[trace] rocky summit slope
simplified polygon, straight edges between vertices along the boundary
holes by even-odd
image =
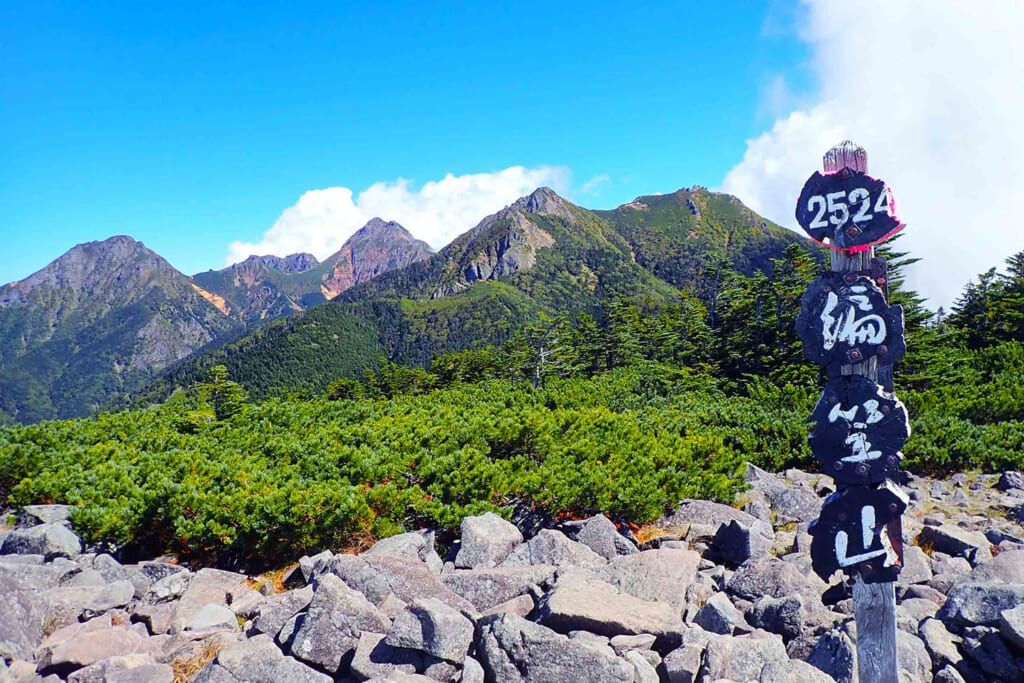
[[[321,552],[274,576],[254,578],[210,568],[190,570],[162,559],[123,565],[106,553],[83,552],[63,506],[34,506],[20,511],[18,528],[0,533],[0,681],[179,681],[276,683],[334,681],[739,682],[856,681],[856,633],[850,589],[835,576],[830,586],[816,577],[810,569],[808,525],[833,487],[830,478],[793,470],[777,476],[749,466],[751,488],[740,509],[705,501],[685,500],[654,527],[622,532],[603,515],[549,527],[525,514],[509,522],[491,513],[463,519],[460,536],[441,559],[430,529],[385,538],[361,554]],[[947,481],[912,478],[905,486],[913,501],[904,520],[905,565],[897,585],[899,662],[902,682],[982,683],[1024,681],[1024,475],[1011,471],[999,476],[955,476]]]

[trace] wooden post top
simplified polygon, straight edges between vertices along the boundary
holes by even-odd
[[[850,140],[844,140],[830,149],[823,157],[823,165],[825,173],[834,173],[846,168],[861,172],[867,172],[867,154],[865,149]]]

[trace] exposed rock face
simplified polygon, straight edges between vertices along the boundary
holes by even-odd
[[[346,241],[339,251],[325,259],[322,265],[324,271],[320,281],[325,299],[330,299],[357,284],[371,279],[385,272],[402,268],[430,257],[434,253],[427,244],[414,238],[406,229],[396,222],[373,218]]]
[[[22,422],[85,415],[98,404],[112,397],[110,385],[121,391],[133,391],[157,371],[186,356],[213,340],[240,327],[198,293],[188,277],[174,269],[166,260],[130,237],[118,236],[106,240],[78,245],[44,268],[24,279],[0,287],[0,363],[5,369],[0,375],[0,394],[11,397],[0,409]],[[52,390],[59,378],[60,391]]]

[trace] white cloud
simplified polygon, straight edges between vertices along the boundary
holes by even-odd
[[[546,185],[563,194],[569,186],[569,172],[566,168],[543,166],[532,168],[517,166],[495,172],[456,176],[449,174],[439,181],[428,182],[417,189],[406,179],[376,183],[358,194],[343,186],[305,192],[295,205],[286,209],[257,243],[231,242],[225,265],[238,262],[253,254],[270,254],[285,255],[298,252],[309,252],[321,259],[333,253],[357,230],[373,217],[396,221],[437,250],[458,235],[476,225],[483,217],[500,209],[540,186]]]
[[[580,190],[581,194],[586,194],[594,196],[600,196],[602,186],[613,182],[608,174],[601,174],[590,179],[583,184]]]
[[[1024,30],[1024,3],[1011,0],[969,3],[958,0],[870,0],[840,3],[829,0],[803,0],[801,38],[810,44],[819,88],[816,105],[781,116],[767,133],[748,141],[743,160],[726,175],[722,187],[771,219],[794,227],[793,208],[802,184],[814,170],[820,169],[822,153],[846,137],[868,149],[870,173],[889,182],[908,226],[899,246],[924,259],[911,274],[911,284],[931,299],[931,306],[949,305],[967,280],[1024,248],[1024,224],[1017,210],[1017,196],[1024,184],[1024,45],[1018,38]]]

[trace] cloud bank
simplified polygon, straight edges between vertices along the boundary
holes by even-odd
[[[563,194],[569,185],[569,171],[563,167],[542,166],[534,168],[517,166],[494,172],[456,176],[448,173],[442,180],[427,182],[418,189],[407,179],[376,183],[357,195],[348,187],[333,187],[305,192],[294,205],[286,209],[257,243],[236,241],[231,243],[225,265],[238,262],[253,254],[285,255],[298,252],[310,252],[321,260],[333,253],[357,230],[373,217],[397,221],[418,238],[439,249],[456,236],[476,225],[484,216],[493,213],[540,186],[546,185]]]
[[[810,45],[819,89],[814,105],[781,116],[767,132],[749,141],[743,159],[726,176],[721,187],[773,220],[795,228],[794,204],[805,179],[821,166],[823,152],[846,137],[867,148],[870,173],[889,182],[908,228],[899,246],[924,260],[910,273],[910,283],[930,299],[930,307],[949,306],[967,280],[1024,248],[1024,221],[1020,216],[1018,195],[1024,190],[1024,86],[1024,3],[1011,0],[976,2],[957,0],[870,0],[842,3],[831,0],[802,0],[803,18],[799,36]]]

